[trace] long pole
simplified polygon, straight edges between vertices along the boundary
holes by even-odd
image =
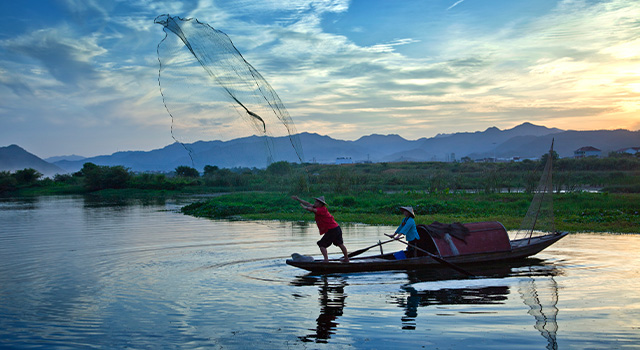
[[[414,245],[411,245],[412,247],[425,253],[432,258],[438,262],[451,268],[468,276],[475,277],[473,274],[447,261],[432,253],[418,247]],[[398,241],[405,244],[405,245],[410,246],[409,243],[400,239],[395,239]],[[384,234],[387,236],[392,237],[392,235]]]
[[[547,194],[549,182],[548,178],[552,176],[553,155],[553,151],[554,139],[552,139],[552,143],[551,147],[549,151],[547,162],[548,166],[548,170],[545,163],[545,168],[543,171],[543,175],[548,177],[543,178],[544,184],[542,198]],[[539,215],[543,200],[541,199],[539,203],[531,230],[529,234],[528,245],[530,242]]]

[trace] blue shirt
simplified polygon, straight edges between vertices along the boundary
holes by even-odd
[[[399,227],[396,229],[395,233],[400,233],[406,236],[406,240],[410,242],[414,240],[420,239],[417,230],[415,222],[412,217],[405,217]]]

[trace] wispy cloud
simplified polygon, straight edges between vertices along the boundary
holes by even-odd
[[[92,80],[96,78],[97,72],[96,67],[91,63],[94,57],[106,52],[106,50],[98,45],[93,37],[87,37],[75,38],[67,26],[59,28],[51,28],[44,30],[38,30],[25,35],[4,41],[0,45],[8,50],[40,62],[47,72],[61,83],[79,85],[86,80]]]
[[[640,73],[637,62],[640,57],[640,2],[613,0],[594,2],[582,0],[560,1],[535,13],[483,7],[474,2],[465,3],[465,11],[449,11],[465,0],[456,1],[444,11],[440,5],[418,0],[402,2],[397,13],[372,7],[363,12],[346,0],[194,1],[91,1],[83,5],[77,0],[64,0],[60,15],[44,14],[29,27],[10,26],[20,32],[0,35],[0,92],[4,97],[0,118],[11,121],[12,127],[0,128],[0,139],[19,144],[31,139],[32,145],[52,154],[78,153],[74,134],[89,134],[96,138],[107,132],[120,143],[139,149],[157,148],[171,141],[168,130],[170,122],[158,93],[156,45],[165,36],[160,26],[152,24],[155,17],[163,13],[197,18],[228,34],[246,59],[271,83],[287,107],[298,129],[352,140],[369,133],[399,133],[410,139],[449,132],[483,130],[490,126],[511,127],[525,121],[563,128],[639,127],[640,121]],[[221,125],[220,120],[206,118],[226,118],[222,105],[207,101],[184,108],[209,127]],[[226,128],[223,137],[238,137],[246,128]],[[183,72],[192,81],[185,87],[197,89],[198,78],[188,70]],[[68,145],[67,149],[56,151],[38,144]],[[49,131],[46,141],[37,134],[34,125]],[[106,153],[109,139],[90,152]],[[414,20],[405,13],[412,3],[411,12],[418,14]],[[91,14],[100,14],[95,22]]]
[[[465,1],[466,0],[459,0],[454,3],[454,4],[447,8],[447,11],[455,7]]]

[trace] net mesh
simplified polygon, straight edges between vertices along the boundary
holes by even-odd
[[[553,208],[552,168],[553,158],[553,142],[547,157],[544,169],[539,182],[534,192],[534,197],[522,222],[519,229],[515,235],[515,239],[520,239],[533,237],[554,232],[556,232]]]
[[[546,350],[558,350],[557,335],[558,328],[557,319],[558,310],[557,306],[559,298],[558,295],[558,285],[552,275],[547,279],[540,277],[533,278],[533,277],[523,280],[519,283],[518,290],[525,304],[530,308],[528,313],[536,319],[534,328],[547,340]]]
[[[277,93],[264,78],[240,53],[225,33],[197,20],[161,15],[156,18],[154,22],[163,26],[165,36],[157,48],[159,64],[158,80],[164,104],[172,120],[171,134],[175,141],[181,143],[189,152],[192,162],[194,162],[194,151],[185,143],[214,138],[225,139],[239,138],[256,135],[264,138],[264,155],[268,164],[277,159],[278,151],[274,145],[273,137],[286,136],[298,160],[302,163],[304,158],[301,144],[297,136],[293,121]]]

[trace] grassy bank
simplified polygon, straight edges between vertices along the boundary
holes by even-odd
[[[100,166],[86,162],[81,171],[43,179],[37,171],[29,169],[14,172],[0,172],[0,197],[76,194],[134,198],[148,200],[163,198],[231,193],[209,200],[192,204],[182,209],[185,214],[214,218],[228,218],[313,221],[312,215],[302,210],[286,193],[322,193],[328,198],[332,213],[341,222],[394,225],[399,221],[398,206],[414,205],[419,223],[499,220],[509,229],[516,229],[525,215],[541,173],[543,161],[526,161],[509,163],[454,163],[422,162],[348,164],[344,165],[273,163],[266,169],[220,169],[214,166],[206,166],[202,177],[196,169],[184,166],[177,167],[174,174],[137,174],[121,166]],[[555,215],[558,229],[568,231],[638,233],[640,225],[640,157],[616,156],[599,159],[558,159],[554,167]],[[601,193],[582,192],[599,188]]]
[[[517,229],[529,206],[533,195],[520,193],[480,194],[459,193],[455,194],[428,194],[412,192],[391,194],[375,192],[365,192],[357,195],[327,195],[330,211],[340,223],[358,223],[388,225],[396,225],[401,217],[397,207],[404,205],[412,205],[415,209],[417,223],[427,224],[435,221],[446,222],[465,222],[495,220],[502,222],[507,229]],[[554,211],[558,230],[576,232],[595,232],[640,233],[640,194],[567,193],[556,195],[554,199]],[[304,221],[313,221],[313,215],[305,211],[285,193],[234,193],[220,196],[183,207],[182,212],[189,215],[220,219],[224,218]]]

